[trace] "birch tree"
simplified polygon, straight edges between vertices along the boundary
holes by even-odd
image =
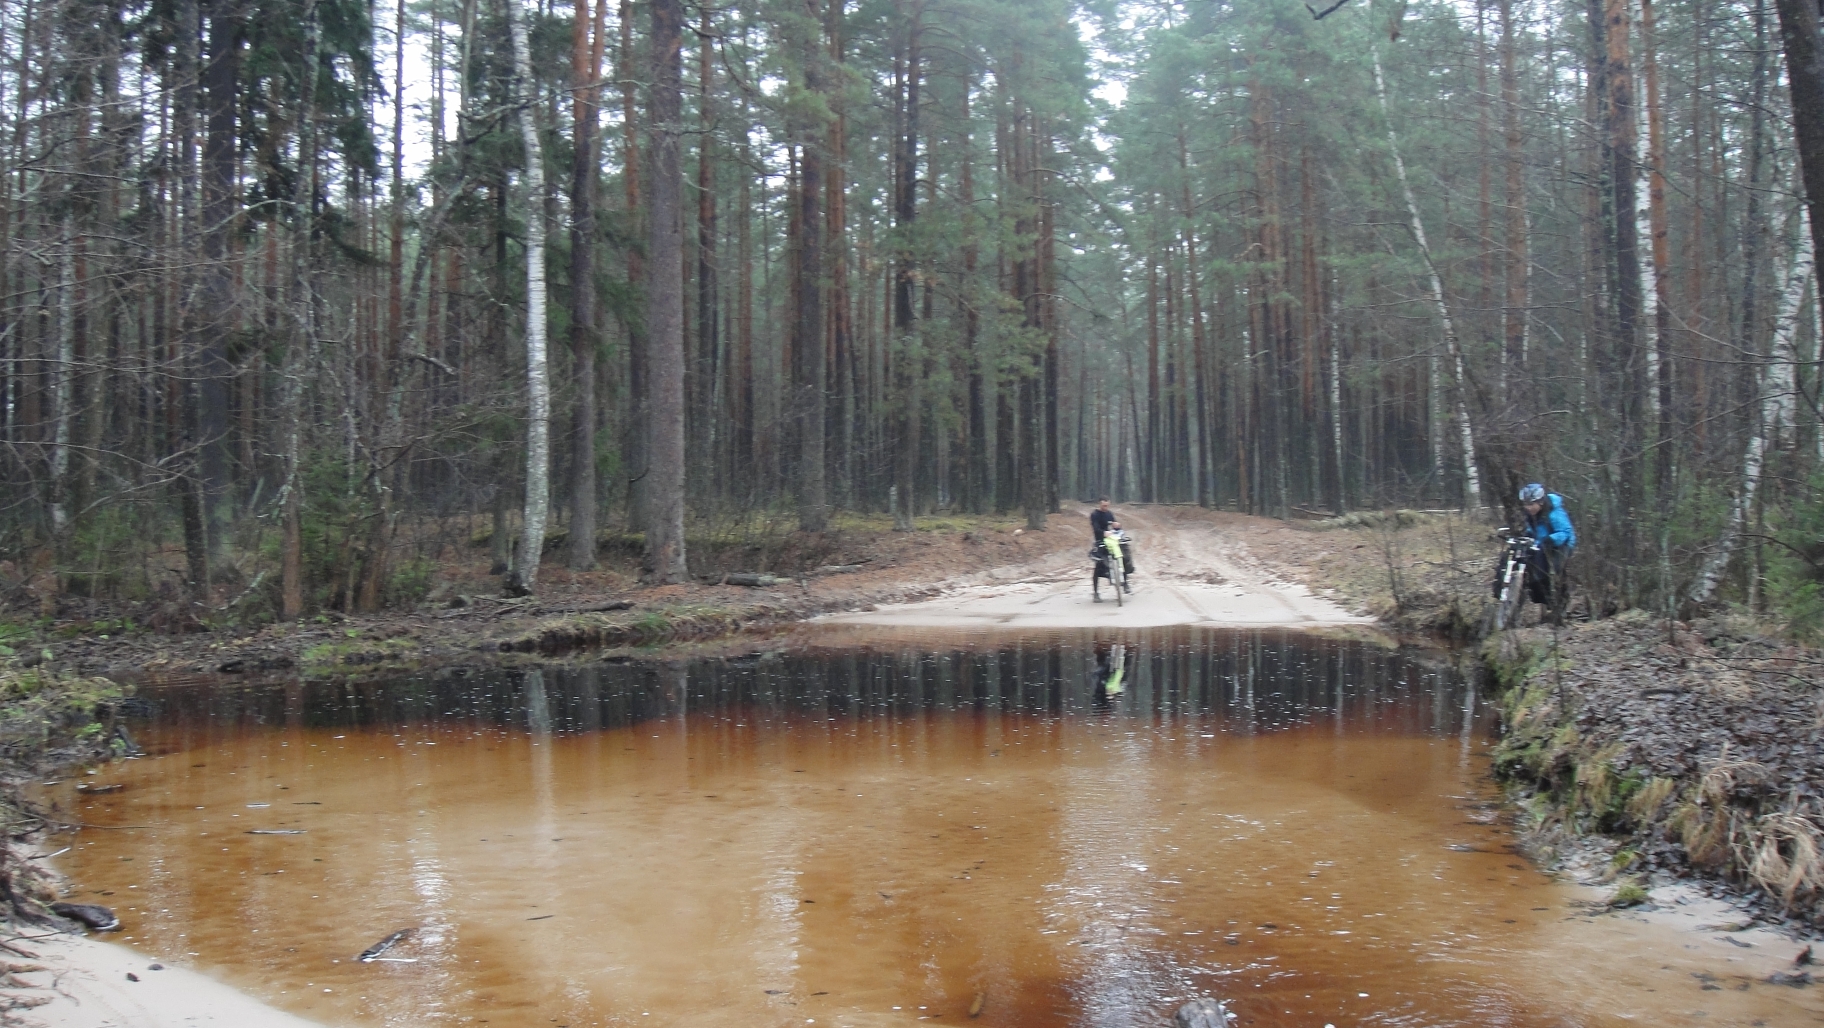
[[[508,592],[524,595],[535,591],[549,508],[550,430],[550,398],[546,328],[546,290],[543,156],[536,116],[538,108],[523,16],[515,17],[516,0],[503,0],[503,10],[511,39],[519,103],[518,119],[525,152],[525,231],[527,308],[525,332],[527,399],[527,423],[524,509],[519,551],[508,580]]]
[[[1465,507],[1476,509],[1482,506],[1481,477],[1476,456],[1474,434],[1465,399],[1469,386],[1461,347],[1440,276],[1427,241],[1423,220],[1409,180],[1389,107],[1385,82],[1376,44],[1370,48],[1373,73],[1379,105],[1385,121],[1390,152],[1410,220],[1410,227],[1425,267],[1432,296],[1438,312],[1447,353],[1452,362],[1457,387],[1454,405],[1465,475]]]
[[[1814,253],[1809,218],[1802,216],[1799,236],[1784,286],[1769,359],[1753,375],[1757,397],[1756,415],[1743,458],[1741,480],[1725,526],[1690,590],[1689,597],[1695,603],[1707,603],[1713,596],[1739,544],[1761,485],[1769,444],[1792,418],[1795,402],[1792,374],[1795,364],[1795,339],[1814,272]]]

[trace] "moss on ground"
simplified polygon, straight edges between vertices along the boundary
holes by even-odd
[[[128,692],[110,679],[63,674],[39,668],[23,668],[11,663],[0,666],[0,754],[12,768],[28,767],[59,750],[90,745],[106,748],[111,707]]]
[[[388,670],[408,670],[416,667],[420,646],[415,640],[404,638],[362,639],[318,644],[307,648],[300,654],[300,665],[304,674],[315,677],[357,669],[365,671]]]
[[[1609,901],[1610,908],[1627,908],[1641,905],[1649,901],[1650,897],[1648,889],[1641,879],[1633,876],[1621,882]]]
[[[804,613],[796,608],[763,604],[729,605],[682,605],[631,612],[581,613],[545,620],[507,638],[482,643],[482,647],[504,653],[522,653],[552,656],[583,648],[648,647],[715,638],[783,620],[795,620]]]
[[[21,667],[15,658],[0,662],[0,755],[4,760],[4,776],[0,780],[0,912],[1,919],[41,924],[54,920],[47,907],[57,896],[51,873],[25,856],[26,840],[47,826],[45,819],[20,796],[19,783],[57,768],[99,761],[128,752],[132,744],[117,724],[118,709],[131,690],[108,679],[58,673],[39,667]]]

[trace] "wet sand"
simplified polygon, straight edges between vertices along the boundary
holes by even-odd
[[[145,829],[80,833],[63,864],[92,899],[121,907],[130,944],[326,1024],[886,1024],[928,1019],[1002,1025],[1155,1025],[1189,995],[1231,996],[1249,1024],[1799,1024],[1816,1020],[1818,991],[1761,984],[1788,955],[1773,936],[1667,929],[1631,915],[1590,915],[1578,891],[1545,878],[1514,854],[1483,772],[1485,739],[1459,687],[1367,647],[1289,650],[1276,637],[1242,636],[1199,651],[1185,632],[1140,636],[1123,694],[1092,689],[1092,646],[947,657],[914,647],[818,655],[828,675],[875,686],[806,692],[807,664],[638,668],[654,698],[627,700],[627,686],[523,679],[515,705],[478,686],[471,702],[433,682],[395,689],[386,721],[371,697],[230,690],[147,733],[155,756],[104,769],[123,791],[75,800],[88,822]],[[353,960],[361,949],[406,926],[416,931],[373,964]],[[587,715],[579,694],[626,716]],[[596,729],[551,733],[594,716]]]
[[[12,963],[44,969],[12,974],[16,987],[5,991],[8,999],[46,1002],[42,1005],[14,1014],[17,1023],[38,1024],[63,1028],[160,1028],[164,1026],[221,1026],[225,1028],[312,1028],[316,1024],[267,1004],[230,985],[181,966],[161,962],[125,946],[72,936],[54,936],[10,943],[21,958]]]
[[[1136,507],[1122,509],[1123,527],[1135,536],[1136,573],[1130,594],[1117,603],[1111,586],[1103,581],[1098,603],[1090,587],[1092,565],[1086,555],[1080,560],[1054,560],[1042,566],[1008,569],[1006,580],[997,580],[997,572],[988,572],[936,599],[831,615],[818,621],[837,624],[982,629],[1136,628],[1181,625],[1216,627],[1279,627],[1372,626],[1374,619],[1348,610],[1329,597],[1312,594],[1304,585],[1284,579],[1250,558],[1246,551],[1205,520],[1175,521],[1168,510]],[[1088,547],[1086,507],[1083,551]]]

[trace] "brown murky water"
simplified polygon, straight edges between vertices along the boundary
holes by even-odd
[[[140,731],[149,757],[109,767],[88,783],[124,783],[117,793],[62,797],[89,824],[130,830],[82,830],[61,865],[92,899],[120,907],[132,946],[210,971],[300,1014],[345,1025],[864,1025],[928,1021],[1004,1026],[1154,1026],[1187,996],[1230,997],[1246,1025],[1546,1025],[1612,1023],[1555,980],[1549,955],[1566,897],[1512,852],[1485,780],[1486,721],[1467,686],[1445,671],[1364,645],[1287,634],[1155,630],[1099,641],[1085,633],[1027,639],[900,637],[861,647],[799,642],[782,653],[681,663],[606,663],[576,671],[446,673],[370,687],[315,683],[146,687],[156,712]],[[415,930],[373,963],[355,961],[361,950],[402,927]]]

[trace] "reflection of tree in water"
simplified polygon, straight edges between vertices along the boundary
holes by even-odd
[[[1278,730],[1323,719],[1365,718],[1389,730],[1458,733],[1477,718],[1462,679],[1451,671],[1369,643],[1319,638],[1284,630],[1219,631],[1167,628],[1125,630],[1117,641],[1080,634],[963,641],[885,639],[864,647],[781,649],[726,656],[674,656],[644,659],[616,654],[575,666],[516,669],[472,667],[438,669],[393,679],[353,680],[316,679],[195,686],[146,684],[140,692],[163,729],[188,738],[224,731],[232,725],[385,728],[432,723],[529,731],[536,735],[581,733],[670,719],[829,719],[955,711],[1062,717],[1074,711],[1114,711],[1137,717],[1197,715],[1241,733]]]
[[[1114,699],[1125,691],[1125,679],[1127,668],[1127,646],[1103,640],[1096,643],[1094,649],[1095,658],[1094,681],[1092,693],[1092,706],[1099,711],[1112,710]]]
[[[532,735],[542,737],[551,735],[553,730],[553,719],[543,671],[538,668],[525,673],[523,679],[528,727]]]

